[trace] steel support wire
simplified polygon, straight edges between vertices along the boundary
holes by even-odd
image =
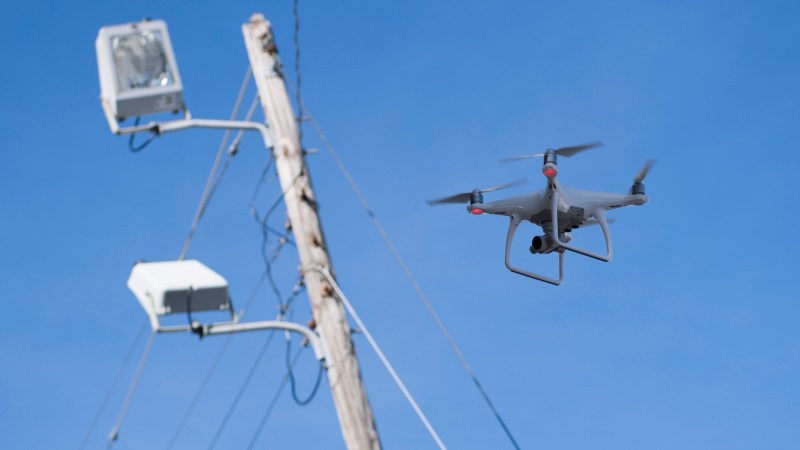
[[[371,208],[362,192],[316,120],[301,99],[301,107],[323,143],[333,158],[367,213],[379,233],[384,240],[398,264],[404,272],[415,290],[454,352],[468,375],[497,420],[507,437],[515,449],[520,449],[513,435],[478,379],[459,347],[429,300],[418,283],[412,272],[399,253],[377,217]]]
[[[188,235],[180,255],[179,260],[185,259],[194,236],[199,221],[202,217],[213,193],[221,178],[218,174],[219,167],[226,150],[227,143],[231,133],[231,129],[226,129],[205,187]],[[248,66],[245,77],[240,88],[230,119],[233,120],[238,116],[242,101],[252,76],[252,68]],[[257,103],[258,97],[257,95],[255,101]],[[232,156],[229,151],[229,158]],[[248,116],[245,120],[249,120]],[[131,139],[134,139],[132,134]]]
[[[387,358],[369,331],[352,306],[327,268],[321,268],[315,267],[310,270],[315,271],[322,275],[332,286],[336,294],[360,329],[387,370],[404,395],[427,430],[440,449],[445,450],[446,448],[444,444],[431,424]]]
[[[79,447],[79,450],[85,449],[88,442],[108,404],[121,379],[130,360],[139,344],[141,338],[144,334],[144,333],[149,323],[146,319],[142,324],[124,359],[124,360],[94,417],[89,428],[85,434],[83,439]]]
[[[289,381],[292,366],[296,363],[300,356],[304,347],[300,347],[297,351],[291,361],[287,373],[283,376],[280,384],[277,390],[273,396],[264,414],[261,419],[257,428],[248,445],[247,450],[252,450],[259,438],[271,414],[274,409],[281,394]]]
[[[242,385],[235,396],[215,434],[208,448],[210,450],[214,448],[218,442],[239,402],[250,383],[264,355],[275,335],[275,330],[271,330],[266,340],[259,351],[256,358],[251,367]]]
[[[149,356],[157,332],[153,331],[150,336],[143,354],[141,358],[127,395],[116,422],[108,437],[108,444],[107,449],[111,449],[115,441],[118,439],[120,430],[128,410],[142,374],[145,365]]]
[[[216,446],[233,413],[237,407],[244,393],[247,389],[264,355],[275,335],[275,329],[269,331],[269,335],[260,350],[244,381],[229,407],[208,448],[210,450]],[[302,290],[301,287],[293,290],[292,295],[281,305],[286,305],[278,316],[277,320],[283,320],[288,309],[294,300]]]

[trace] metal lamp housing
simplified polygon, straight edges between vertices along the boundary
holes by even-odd
[[[183,109],[182,86],[166,23],[161,20],[148,21],[103,27],[99,30],[96,46],[101,93],[101,100],[118,121],[126,118],[166,112],[177,112]]]

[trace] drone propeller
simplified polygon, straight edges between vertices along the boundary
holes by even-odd
[[[647,161],[639,172],[634,179],[634,183],[640,183],[644,180],[655,163],[655,160],[651,160],[653,159]]]
[[[495,191],[527,184],[527,179],[521,179],[509,183],[485,189],[478,189],[468,192],[437,199],[427,200],[426,203],[430,206],[451,203],[465,203],[469,202],[473,194],[477,191],[477,193],[481,194]]]
[[[651,159],[651,160],[646,161],[644,165],[634,179],[633,184],[629,192],[631,195],[638,194],[644,194],[644,186],[642,182],[646,177],[656,161]]]
[[[581,145],[564,147],[552,151],[557,155],[565,157],[570,157],[580,152],[604,145],[599,141]],[[499,159],[498,161],[502,163],[508,163],[528,159],[545,156],[547,152],[530,155],[515,156]]]

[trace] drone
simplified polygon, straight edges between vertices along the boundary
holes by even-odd
[[[601,141],[581,145],[548,150],[542,153],[504,158],[498,161],[505,163],[543,157],[542,173],[547,180],[547,186],[540,191],[487,203],[484,203],[483,194],[525,184],[525,179],[486,189],[477,189],[464,193],[427,201],[430,206],[453,203],[469,203],[467,211],[474,215],[491,214],[511,217],[505,245],[505,265],[512,272],[557,286],[563,283],[565,250],[609,263],[613,255],[611,236],[608,225],[614,220],[606,218],[606,213],[610,210],[633,205],[641,206],[648,202],[643,182],[655,161],[648,160],[633,180],[633,184],[627,194],[619,194],[569,189],[558,182],[558,156],[568,158],[586,150],[601,146]],[[555,279],[516,267],[511,264],[511,249],[516,231],[523,221],[528,221],[542,228],[543,234],[532,238],[530,249],[531,254],[549,254],[555,252],[559,254],[559,278]],[[600,254],[571,245],[573,230],[590,225],[599,225],[604,235],[606,246],[606,255]]]

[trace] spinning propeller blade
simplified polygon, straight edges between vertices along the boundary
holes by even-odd
[[[509,163],[527,159],[530,159],[538,157],[544,156],[544,153],[538,153],[540,154],[530,155],[525,155],[509,157],[498,159],[499,162],[504,163]]]
[[[469,191],[471,192],[462,193],[438,199],[427,200],[426,203],[430,206],[451,203],[468,203],[474,191]],[[522,185],[527,184],[527,179],[521,179],[516,181],[485,189],[479,189],[479,193],[486,193]]]
[[[646,177],[648,173],[654,164],[656,160],[648,160],[639,172],[635,177],[632,185],[629,191],[629,195],[645,195],[645,188],[642,182]]]
[[[580,152],[593,148],[598,147],[604,144],[600,141],[596,141],[591,143],[575,146],[567,147],[563,147],[556,150],[555,149],[555,153],[560,156],[566,157],[570,157]]]
[[[641,183],[646,177],[656,161],[651,159],[647,161],[639,172],[634,179],[634,183]]]
[[[595,142],[574,146],[564,147],[554,150],[557,155],[565,157],[570,157],[580,152],[604,145],[600,140]],[[502,163],[507,163],[544,156],[545,152],[532,155],[525,155],[502,158],[497,161]]]

